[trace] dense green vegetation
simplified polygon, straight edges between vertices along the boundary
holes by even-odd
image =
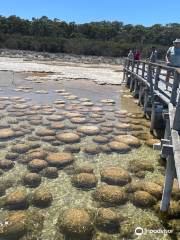
[[[0,48],[4,48],[39,51],[58,52],[91,55],[116,56],[126,56],[129,49],[140,49],[144,57],[148,56],[151,46],[153,45],[157,46],[160,58],[164,58],[165,53],[167,49],[172,43],[172,41],[180,36],[180,24],[176,24],[176,23],[164,25],[157,24],[150,27],[145,27],[141,25],[132,25],[130,24],[126,25],[121,22],[94,22],[82,24],[75,24],[74,22],[68,23],[56,19],[52,20],[44,16],[38,19],[34,18],[31,20],[25,20],[15,16],[6,17],[0,16]]]

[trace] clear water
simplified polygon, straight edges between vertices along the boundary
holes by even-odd
[[[25,102],[31,106],[36,105],[47,104],[57,112],[64,112],[64,109],[58,110],[53,103],[57,99],[66,100],[66,107],[72,106],[75,102],[78,106],[82,106],[78,99],[83,98],[89,98],[94,104],[94,106],[101,106],[105,114],[103,117],[105,121],[114,123],[118,121],[114,112],[117,110],[126,110],[129,112],[139,112],[142,110],[134,103],[133,99],[124,98],[122,91],[125,87],[109,86],[101,86],[86,80],[68,80],[59,82],[51,80],[43,83],[36,83],[24,80],[24,75],[16,75],[15,82],[1,87],[0,96],[7,96],[11,99],[1,101],[2,104],[7,103],[9,104],[7,108],[1,110],[1,123],[6,123],[10,118],[7,109],[11,107],[16,103],[10,97],[19,96],[24,99],[25,97]],[[56,223],[59,216],[63,210],[74,207],[89,209],[96,212],[99,206],[97,202],[92,197],[92,193],[94,189],[87,191],[80,190],[72,186],[71,181],[72,171],[72,166],[59,171],[59,177],[55,179],[50,179],[43,177],[39,188],[46,188],[53,194],[53,201],[50,207],[43,209],[37,208],[30,205],[29,209],[32,209],[44,215],[45,219],[42,231],[38,236],[32,239],[52,240],[64,239],[63,235],[57,234]],[[100,153],[94,156],[85,154],[83,151],[74,155],[75,159],[75,165],[78,166],[89,164],[94,169],[94,173],[98,178],[98,186],[103,184],[100,179],[100,170],[107,166],[119,166],[128,170],[129,162],[133,160],[149,161],[154,167],[154,172],[146,172],[145,180],[156,182],[157,179],[163,179],[164,175],[164,168],[158,164],[159,152],[155,151],[148,147],[143,143],[141,147],[137,149],[133,149],[130,153],[124,154],[113,153],[109,154]],[[161,219],[156,214],[153,210],[138,208],[128,201],[125,205],[114,207],[112,209],[124,216],[125,221],[121,225],[121,232],[114,234],[107,234],[96,229],[93,239],[99,240],[120,239],[173,239],[171,235],[153,234],[143,235],[139,237],[134,234],[134,230],[137,226],[144,228],[151,229],[153,226],[160,229],[164,229]],[[24,188],[21,183],[22,176],[28,171],[26,166],[16,162],[14,168],[4,173],[0,178],[0,182],[5,182],[10,179],[14,185],[6,191],[6,194],[20,188]],[[35,134],[36,130],[42,126],[33,126],[33,132],[10,141],[5,142],[6,146],[2,148],[0,154],[2,160],[10,150],[12,145],[17,142],[28,142],[27,138]],[[64,96],[54,91],[58,89],[64,89],[69,93],[77,96],[78,100],[69,100]],[[81,148],[93,144],[92,137],[86,137],[81,139]],[[28,119],[19,122],[18,118],[12,118],[18,120],[18,124],[10,124],[12,127],[27,124],[30,129],[31,126]],[[108,106],[99,102],[103,99],[114,99],[115,105]],[[33,87],[27,91],[21,91],[17,92],[13,91],[21,86]],[[0,221],[10,212],[2,208],[0,211]],[[43,141],[35,141],[41,144],[41,148],[51,147],[51,144]],[[88,118],[92,107],[84,107],[82,108],[88,110],[85,114]],[[42,89],[49,92],[46,94],[39,94],[34,92]],[[37,111],[37,116],[43,116],[43,122],[47,122],[46,115],[42,115]],[[57,147],[58,151],[63,151],[65,144]],[[35,189],[26,187],[26,190],[31,194]],[[71,123],[66,118],[63,122],[67,125]],[[24,116],[28,116],[28,108],[24,112]],[[136,181],[138,178],[132,175],[132,181]],[[147,120],[137,119],[140,123]],[[148,128],[144,127],[144,132],[148,132]],[[24,235],[23,240],[29,239]],[[113,132],[108,135],[114,137]]]

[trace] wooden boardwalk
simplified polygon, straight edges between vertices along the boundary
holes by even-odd
[[[144,115],[151,120],[150,131],[155,134],[161,133],[161,145],[155,145],[154,148],[161,150],[161,156],[166,159],[166,169],[164,186],[161,204],[161,211],[167,211],[169,206],[174,179],[177,176],[178,183],[180,188],[180,87],[180,69],[169,67],[159,64],[151,63],[144,61],[133,61],[126,58],[124,66],[124,72],[123,81],[133,94],[138,100],[138,104],[143,107]],[[170,72],[172,73],[168,84],[166,81],[166,75]],[[168,87],[168,91],[166,91],[166,87]]]

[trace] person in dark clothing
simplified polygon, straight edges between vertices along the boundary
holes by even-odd
[[[141,57],[141,55],[139,50],[136,50],[134,54],[134,60],[139,61]]]

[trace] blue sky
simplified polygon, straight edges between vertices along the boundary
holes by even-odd
[[[58,18],[65,21],[70,22],[82,23],[86,22],[95,21],[107,20],[111,21],[115,20],[122,21],[127,24],[129,23],[136,24],[140,24],[148,26],[158,23],[162,24],[171,23],[175,22],[180,23],[180,0],[148,0],[150,1],[144,0],[0,0],[0,15],[7,16],[12,15],[16,15],[21,17],[30,19],[33,17],[39,17],[45,15],[51,18]]]

